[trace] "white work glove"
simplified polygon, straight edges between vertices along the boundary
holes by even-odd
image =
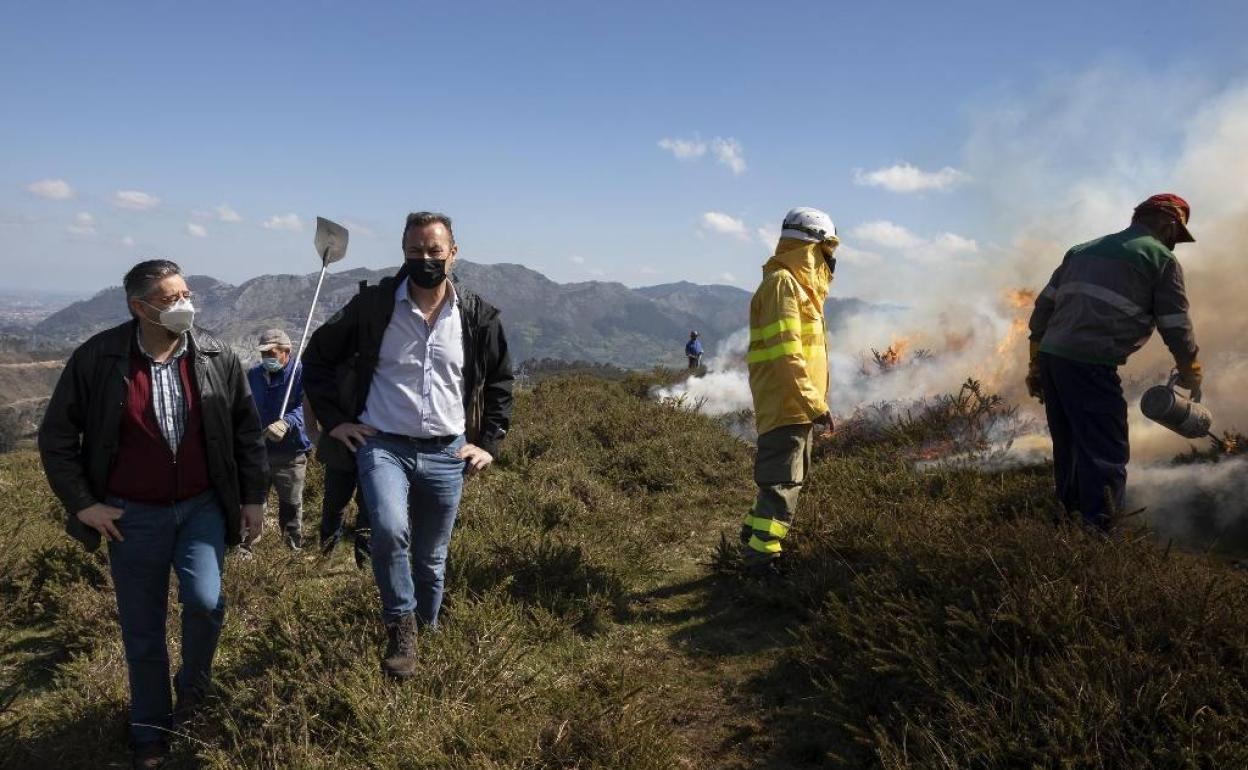
[[[278,443],[284,438],[289,428],[288,423],[284,420],[278,420],[267,426],[264,431],[265,438],[272,443]]]

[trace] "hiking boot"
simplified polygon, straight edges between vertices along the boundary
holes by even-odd
[[[136,770],[149,770],[164,766],[168,753],[168,745],[162,741],[155,741],[135,745],[132,757],[132,767]]]
[[[302,537],[300,533],[291,531],[288,531],[284,536],[284,541],[290,551],[294,552],[298,552],[302,550]]]
[[[176,698],[174,710],[172,715],[173,727],[177,728],[192,720],[198,711],[204,699],[203,692],[190,688],[176,688]]]
[[[382,665],[383,673],[397,679],[408,679],[415,674],[418,663],[416,652],[417,624],[414,613],[408,613],[400,618],[395,624],[386,626],[388,642]]]
[[[742,574],[749,579],[768,580],[783,577],[784,572],[780,556],[759,556],[756,551],[742,558]]]
[[[329,557],[336,548],[341,538],[341,533],[336,533],[326,538],[322,539],[320,547],[322,557]]]

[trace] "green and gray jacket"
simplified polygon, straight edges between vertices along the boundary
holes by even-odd
[[[1039,343],[1040,351],[1080,362],[1118,366],[1146,343],[1156,326],[1177,362],[1184,364],[1196,358],[1198,351],[1191,322],[1182,269],[1174,254],[1145,228],[1134,224],[1126,230],[1071,248],[1038,298],[1030,322],[1030,340]]]

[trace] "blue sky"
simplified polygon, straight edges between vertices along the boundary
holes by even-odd
[[[618,280],[634,286],[685,279],[753,286],[782,213],[794,204],[825,207],[845,234],[848,292],[883,298],[896,285],[923,281],[906,250],[955,259],[981,258],[1016,226],[994,177],[1016,175],[1033,160],[1025,144],[1011,145],[1055,110],[1084,114],[1025,178],[1062,174],[1066,163],[1099,164],[1109,153],[1097,106],[1078,105],[1087,94],[1119,93],[1104,104],[1107,123],[1141,129],[1123,143],[1161,161],[1153,166],[1110,164],[1098,172],[1122,175],[1127,196],[1146,183],[1166,184],[1166,159],[1180,139],[1164,122],[1248,76],[1248,13],[1241,3],[1085,2],[1073,3],[517,3],[371,4],[321,3],[107,4],[7,3],[0,35],[0,288],[92,290],[113,283],[137,259],[168,255],[189,270],[237,282],[259,274],[313,270],[311,222],[321,214],[353,227],[348,265],[396,265],[403,215],[411,209],[438,209],[454,216],[463,258],[523,263],[558,280]],[[853,291],[853,268],[875,275]]]

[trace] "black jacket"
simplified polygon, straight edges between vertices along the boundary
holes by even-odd
[[[66,510],[66,530],[93,549],[98,543],[98,533],[79,522],[75,513],[105,500],[108,480],[117,451],[119,426],[124,412],[132,347],[136,345],[137,321],[131,321],[94,335],[74,351],[60,376],[39,429],[38,442],[42,463],[50,486]],[[267,459],[259,420],[242,365],[229,347],[198,328],[191,333],[188,354],[193,356],[193,372],[200,399],[209,476],[227,519],[227,545],[241,542],[241,504],[264,503]]]
[[[365,287],[311,336],[303,358],[305,391],[324,432],[328,433],[341,423],[355,421],[364,410],[379,357],[383,336],[394,310],[397,285],[405,276],[401,270],[396,276],[384,278],[377,285]],[[475,294],[457,283],[455,287],[458,296],[463,330],[464,358],[464,396],[468,440],[496,456],[510,424],[513,378],[507,344],[498,310]],[[344,410],[339,402],[340,381],[335,368],[354,357],[356,363],[355,398],[352,410]]]

